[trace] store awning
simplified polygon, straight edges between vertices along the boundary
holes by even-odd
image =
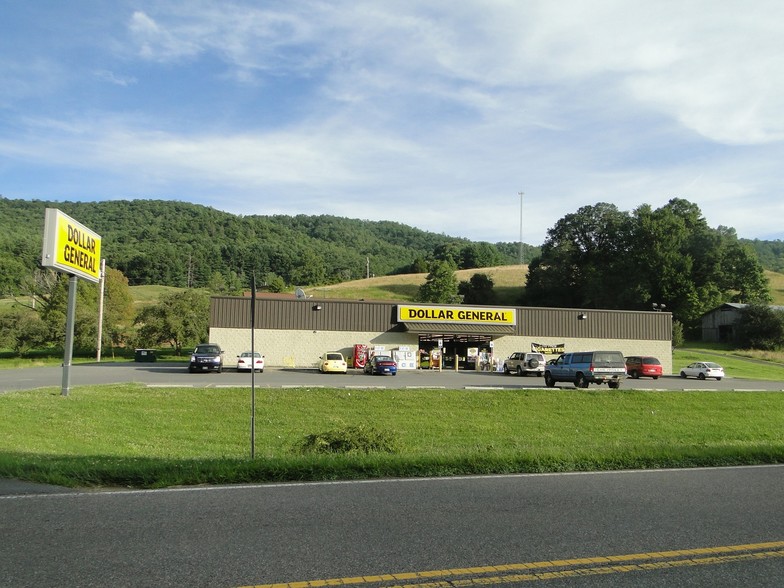
[[[419,322],[405,322],[403,324],[407,332],[426,333],[461,334],[491,335],[514,335],[514,325],[480,324],[441,323]]]

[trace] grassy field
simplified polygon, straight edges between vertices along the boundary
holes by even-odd
[[[248,389],[152,389],[130,384],[99,387],[79,387],[63,398],[55,389],[0,395],[0,476],[79,487],[160,487],[177,485],[389,477],[705,466],[784,462],[784,395],[775,393],[723,392],[663,392],[550,390],[465,390],[257,389],[255,460],[250,458],[250,395]],[[319,453],[313,447],[341,447],[324,443],[324,439],[354,442],[359,449]],[[383,440],[383,448],[365,452],[362,448],[367,439]]]
[[[408,302],[415,301],[419,288],[426,280],[427,273],[375,277],[326,286],[307,288],[307,293],[317,298],[338,298],[356,300],[360,299],[371,300],[390,300]],[[514,265],[465,270],[459,270],[454,273],[459,281],[468,281],[476,273],[484,273],[494,281],[494,289],[498,297],[498,303],[504,305],[516,305],[522,294],[528,269],[528,265]]]

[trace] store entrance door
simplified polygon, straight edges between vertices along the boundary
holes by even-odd
[[[459,370],[479,370],[479,358],[483,352],[488,353],[492,350],[490,344],[493,338],[489,335],[448,334],[450,333],[434,334],[419,334],[419,354],[420,358],[419,367],[423,369],[438,369],[433,360],[436,355],[440,355],[440,368],[446,370],[450,369],[455,370],[455,361]],[[439,342],[441,343],[440,354],[432,353],[439,350]]]

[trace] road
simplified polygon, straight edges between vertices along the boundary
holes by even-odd
[[[321,374],[316,369],[298,368],[267,368],[264,372],[255,374],[255,385],[260,387],[313,386],[336,387],[369,387],[392,388],[440,387],[452,389],[478,388],[545,388],[543,378],[508,376],[502,373],[446,370],[441,372],[424,370],[400,371],[397,376],[368,376],[357,370],[350,369],[348,374]],[[69,390],[75,386],[135,382],[155,386],[213,387],[222,386],[251,386],[251,373],[226,370],[222,373],[189,373],[184,364],[163,362],[151,363],[103,363],[73,364],[70,370]],[[710,380],[682,379],[676,376],[666,376],[657,380],[643,378],[635,380],[627,379],[622,385],[622,389],[663,390],[755,390],[784,391],[784,382],[749,380],[727,377],[720,381]],[[63,367],[35,367],[20,369],[0,370],[0,392],[48,387],[63,388]],[[573,388],[572,384],[559,384],[560,387]]]
[[[734,468],[448,478],[186,488],[141,491],[81,492],[0,482],[0,571],[0,585],[21,588],[112,586],[199,587],[235,587],[311,581],[313,586],[351,584],[363,587],[398,585],[418,586],[525,585],[546,581],[548,586],[736,586],[779,587],[784,581],[784,465]]]
[[[0,587],[172,586],[241,587],[278,583],[312,582],[311,586],[350,584],[369,587],[396,585],[421,586],[524,585],[546,581],[548,586],[781,586],[784,582],[784,465],[736,468],[505,476],[186,488],[154,491],[76,491],[0,479]],[[501,388],[544,387],[542,379],[469,372],[403,372],[395,377],[324,375],[308,369],[269,369],[255,376],[256,386],[280,386]],[[153,386],[250,386],[250,373],[189,374],[182,364],[104,363],[72,366],[71,386],[135,381]],[[657,390],[782,390],[782,382],[754,382],[727,378],[719,382],[666,377],[659,380],[628,380],[624,387]],[[61,386],[62,368],[30,368],[0,371],[0,390],[9,391]]]

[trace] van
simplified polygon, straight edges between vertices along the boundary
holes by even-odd
[[[555,360],[547,364],[544,375],[545,383],[548,387],[554,387],[557,382],[572,382],[576,388],[587,388],[589,384],[607,384],[609,388],[619,389],[622,380],[626,378],[626,367],[624,357],[620,351],[588,351],[586,352],[574,352],[562,354]]]

